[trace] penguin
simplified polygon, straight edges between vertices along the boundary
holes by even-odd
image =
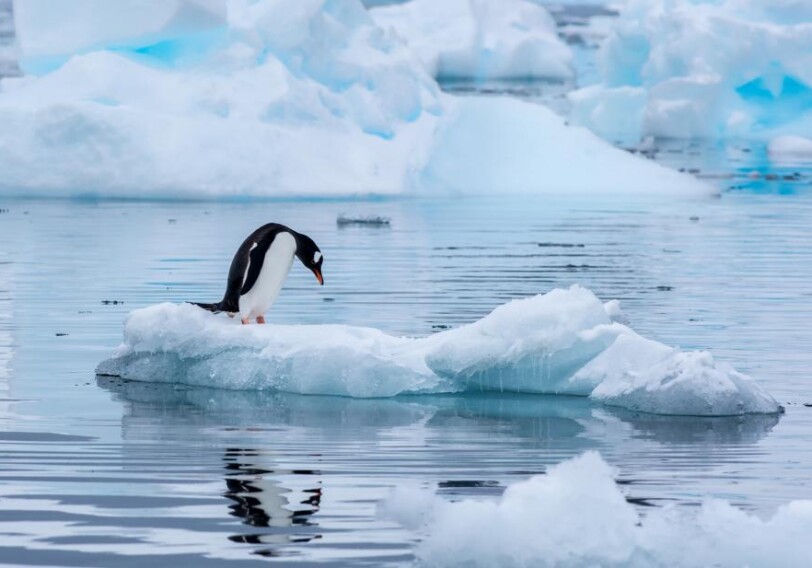
[[[247,237],[238,249],[232,261],[228,275],[227,287],[222,301],[213,304],[191,302],[195,305],[211,312],[226,312],[231,315],[239,313],[243,324],[248,324],[254,317],[259,324],[265,324],[264,314],[275,301],[292,266],[294,257],[298,257],[304,266],[312,271],[321,286],[324,282],[321,270],[323,255],[314,241],[309,237],[280,224],[270,223],[257,229]]]

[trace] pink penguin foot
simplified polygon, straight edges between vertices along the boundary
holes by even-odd
[[[246,325],[250,323],[250,322],[249,318],[245,317],[246,318],[241,318],[241,321],[243,325]]]
[[[265,324],[266,322],[264,316],[258,316],[256,319],[257,324]]]

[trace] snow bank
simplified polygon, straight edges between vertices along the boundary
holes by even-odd
[[[638,136],[649,135],[664,137],[721,137],[751,135],[768,136],[776,132],[803,134],[812,122],[812,10],[809,3],[787,0],[766,3],[755,0],[722,0],[711,2],[696,0],[626,0],[615,29],[601,48],[600,64],[603,77],[602,84],[573,93],[574,119],[609,138],[632,128]]]
[[[645,339],[612,318],[617,309],[615,302],[605,305],[587,289],[577,286],[507,303],[475,323],[421,338],[394,337],[375,329],[338,325],[243,325],[224,316],[216,316],[190,305],[162,304],[132,312],[125,325],[124,341],[114,357],[100,364],[97,373],[136,380],[177,383],[232,389],[265,389],[296,393],[372,397],[386,397],[406,393],[431,393],[473,391],[506,391],[590,396],[595,400],[644,412],[714,416],[778,412],[778,404],[752,380],[704,353],[688,353]]]
[[[2,80],[0,93],[0,193],[17,195],[131,197],[326,196],[365,194],[399,194],[407,191],[532,192],[626,193],[707,195],[712,187],[618,151],[588,133],[569,129],[548,111],[536,105],[495,99],[472,101],[447,96],[397,37],[377,27],[358,0],[230,0],[225,11],[215,0],[121,1],[112,9],[106,0],[83,0],[68,14],[53,0],[33,0],[17,15],[27,69],[58,68],[43,75]]]
[[[406,3],[374,8],[371,12],[374,19],[381,27],[394,29],[407,43],[434,76],[440,79],[494,80],[517,79],[570,79],[573,75],[573,55],[569,47],[559,39],[553,18],[540,6],[524,0],[412,0]]]
[[[766,521],[721,500],[706,500],[699,509],[666,508],[649,510],[644,517],[628,502],[614,481],[614,472],[597,453],[590,452],[550,468],[547,473],[510,486],[498,501],[463,500],[451,503],[426,491],[405,488],[397,490],[381,507],[382,514],[420,532],[424,537],[417,549],[418,559],[431,566],[676,566],[705,566],[796,567],[806,566],[812,554],[812,543],[808,537],[812,527],[812,500],[794,501],[781,507]]]

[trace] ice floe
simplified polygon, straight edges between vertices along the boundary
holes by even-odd
[[[423,538],[416,551],[422,564],[433,566],[640,566],[704,566],[797,567],[806,566],[812,554],[812,543],[808,537],[812,527],[812,500],[800,500],[787,503],[765,518],[746,512],[723,500],[707,499],[697,508],[686,509],[672,506],[648,510],[644,516],[628,502],[614,480],[615,472],[595,451],[551,467],[547,473],[509,486],[499,500],[464,500],[449,502],[430,491],[413,488],[399,488],[381,505],[380,514],[418,532]]]
[[[514,79],[570,79],[573,75],[573,51],[558,37],[555,21],[543,7],[526,0],[413,0],[406,2],[372,9],[373,18],[381,27],[394,29],[407,43],[434,76],[441,80],[460,79],[480,81]]]
[[[619,20],[601,49],[599,60],[602,73],[602,83],[571,94],[575,120],[610,138],[631,130],[639,136],[694,137],[771,136],[777,134],[809,134],[812,123],[812,10],[809,3],[792,0],[765,3],[757,0],[723,0],[712,2],[696,0],[627,0],[621,7]]]
[[[457,191],[484,193],[529,192],[546,193],[707,195],[715,190],[705,184],[614,148],[584,130],[571,128],[542,106],[494,97],[474,101],[446,95],[395,33],[378,27],[358,0],[231,0],[224,11],[215,0],[119,1],[113,11],[106,0],[84,0],[75,11],[66,12],[56,0],[33,0],[16,16],[24,68],[40,73],[0,81],[0,193],[14,195],[197,198],[321,196]]]
[[[395,337],[376,329],[341,325],[243,325],[222,315],[214,315],[188,304],[161,304],[132,312],[125,325],[124,341],[113,357],[99,364],[98,373],[130,379],[232,389],[272,390],[296,393],[370,397],[469,391],[505,391],[589,396],[596,401],[644,412],[709,416],[779,412],[780,406],[756,382],[705,352],[685,352],[644,338],[617,321],[618,307],[615,301],[604,305],[592,292],[578,285],[525,299],[510,301],[475,323],[421,338]]]

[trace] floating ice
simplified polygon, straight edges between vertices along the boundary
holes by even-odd
[[[750,135],[770,136],[774,133],[809,134],[812,127],[812,10],[809,3],[792,0],[765,3],[757,0],[723,0],[712,2],[697,0],[629,0],[622,6],[619,22],[599,52],[603,82],[573,94],[574,119],[609,138],[632,128],[638,137],[648,135],[666,137],[720,137]]]
[[[391,223],[391,219],[388,217],[376,215],[364,215],[360,216],[341,213],[336,220],[337,226],[342,227],[355,226],[378,227],[388,227]]]
[[[211,314],[191,305],[161,304],[132,312],[125,325],[124,342],[112,359],[100,363],[97,373],[136,380],[175,383],[231,389],[265,389],[296,393],[372,397],[386,397],[405,394],[475,391],[504,391],[591,396],[595,400],[644,412],[712,416],[779,412],[777,402],[752,380],[703,352],[684,352],[643,338],[611,317],[619,310],[614,302],[605,305],[587,289],[577,286],[503,304],[478,322],[423,338],[394,337],[375,329],[340,325],[240,325],[238,321]]]
[[[649,510],[644,517],[628,502],[614,481],[614,471],[596,452],[589,453],[554,466],[547,473],[510,486],[498,501],[466,500],[449,502],[425,490],[403,488],[395,491],[381,506],[381,514],[423,534],[416,556],[428,566],[614,566],[635,567],[696,566],[803,567],[812,555],[812,542],[808,537],[812,528],[812,500],[798,500],[782,506],[766,520],[737,508],[726,501],[712,499],[704,501],[699,509],[661,508]]]
[[[567,79],[573,76],[573,55],[569,47],[559,39],[553,18],[541,6],[523,0],[412,0],[405,3],[375,8],[371,11],[374,19],[383,28],[391,27],[402,37],[435,77],[442,79],[494,80],[515,79]]]
[[[121,1],[83,0],[68,12],[55,0],[35,0],[23,8],[17,22],[29,67],[66,62],[48,74],[3,80],[0,88],[0,193],[45,196],[83,195],[129,197],[325,196],[449,191],[483,192],[709,194],[713,188],[613,148],[588,133],[570,128],[543,107],[493,98],[475,102],[443,95],[434,80],[395,35],[377,27],[358,0],[231,0],[224,15],[213,0]]]
[[[805,163],[812,162],[812,139],[798,136],[791,136],[779,136],[769,141],[768,148],[768,152],[771,158],[780,162],[803,162]]]

